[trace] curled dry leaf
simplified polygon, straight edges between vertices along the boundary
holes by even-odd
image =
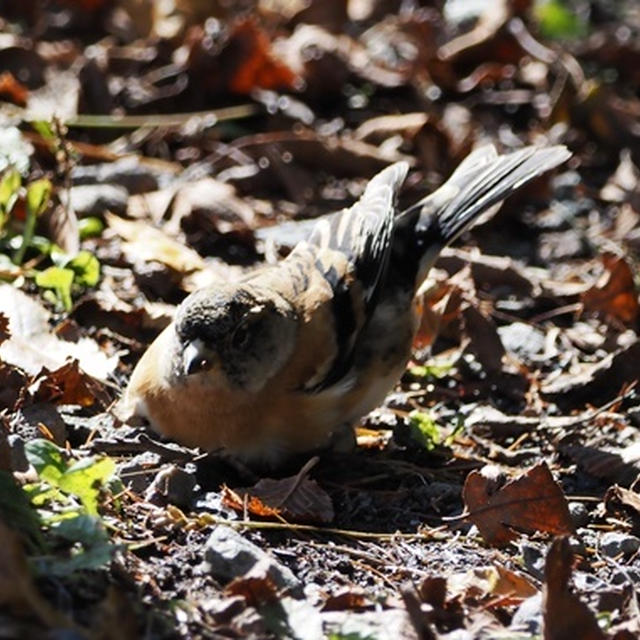
[[[638,301],[638,293],[635,286],[633,274],[628,264],[624,258],[610,254],[606,254],[601,257],[605,271],[594,286],[582,294],[582,302],[586,311],[600,312],[625,324],[634,324],[638,317],[639,306]]]
[[[199,254],[166,234],[160,230],[140,221],[129,221],[109,213],[105,217],[109,226],[113,230],[126,241],[123,245],[123,249],[129,261],[133,263],[140,261],[155,261],[164,264],[179,273],[187,273],[204,268],[204,262]]]
[[[547,465],[543,462],[531,468],[524,474],[495,489],[493,479],[489,477],[486,468],[481,472],[473,471],[468,476],[463,489],[463,498],[468,512],[468,517],[477,527],[487,543],[496,547],[504,546],[519,536],[516,532],[531,533],[541,531],[556,534],[568,534],[574,531],[566,500],[560,488],[555,482]]]
[[[532,582],[524,575],[501,566],[494,566],[476,567],[466,572],[454,574],[448,577],[447,582],[449,597],[460,596],[464,602],[468,599],[481,600],[491,599],[491,606],[513,606],[536,594],[538,590]]]
[[[108,406],[110,400],[104,386],[96,380],[82,371],[77,360],[74,360],[66,363],[61,367],[53,371],[43,368],[28,387],[27,394],[32,402],[51,402],[55,404],[70,404],[88,407],[98,402],[104,407]]]
[[[277,480],[266,478],[262,479],[252,487],[232,490],[227,487],[223,487],[223,502],[228,506],[241,512],[246,509],[249,513],[262,517],[282,516],[287,519],[298,522],[328,523],[332,521],[334,517],[333,505],[329,496],[315,481],[298,475]]]
[[[579,638],[583,640],[606,640],[606,635],[602,632],[594,615],[586,605],[570,589],[569,585],[572,569],[573,556],[566,536],[554,540],[547,555],[545,567],[545,582],[543,614],[545,640],[565,640],[569,638]]]

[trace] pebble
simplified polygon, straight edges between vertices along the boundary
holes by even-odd
[[[616,557],[621,554],[629,556],[637,552],[640,548],[640,538],[629,534],[611,531],[603,534],[600,541],[600,551],[609,557]]]

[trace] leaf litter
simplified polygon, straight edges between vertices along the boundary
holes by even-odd
[[[638,636],[638,502],[640,402],[636,388],[638,353],[638,231],[637,38],[640,28],[632,2],[502,1],[461,18],[450,1],[443,8],[385,1],[204,3],[188,0],[166,4],[69,0],[41,5],[32,2],[1,8],[0,77],[0,449],[1,625],[11,639],[66,633],[85,638],[123,638],[276,637],[334,638],[561,637],[630,638]],[[283,257],[307,235],[316,216],[348,206],[375,172],[401,158],[413,167],[399,204],[412,202],[441,183],[472,148],[489,139],[505,150],[536,142],[567,143],[575,155],[569,164],[518,193],[440,257],[421,295],[421,326],[407,373],[383,406],[362,420],[355,452],[293,460],[276,474],[160,440],[141,425],[122,424],[111,409],[143,349],[169,321],[183,296],[199,286],[240,277],[248,268]]]

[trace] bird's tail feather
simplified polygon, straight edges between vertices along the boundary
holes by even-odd
[[[504,155],[498,155],[493,145],[473,151],[459,166],[445,183],[437,190],[408,209],[402,216],[413,217],[418,213],[415,225],[416,240],[424,247],[418,271],[418,286],[441,250],[451,243],[473,224],[481,214],[536,177],[566,161],[572,154],[563,146],[540,147],[532,146]]]

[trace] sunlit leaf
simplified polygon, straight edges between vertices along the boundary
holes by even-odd
[[[100,236],[104,228],[104,224],[98,217],[86,217],[88,218],[83,218],[78,221],[80,238],[83,239]]]
[[[25,140],[20,130],[16,127],[11,126],[9,127],[0,127],[0,171],[10,166],[15,168],[20,174],[24,175],[29,171],[30,157],[34,150],[32,145]]]
[[[556,39],[564,39],[580,37],[586,35],[587,27],[585,23],[566,3],[559,0],[546,0],[537,4],[534,10],[534,14],[538,22],[540,30],[545,37]]]
[[[27,188],[26,201],[27,218],[26,219],[22,236],[22,241],[19,247],[14,253],[13,260],[15,264],[22,264],[26,250],[30,247],[35,231],[37,219],[46,209],[50,199],[52,186],[50,181],[46,179],[40,179],[29,184]]]
[[[36,273],[35,280],[37,286],[42,288],[54,290],[57,300],[61,303],[65,310],[70,310],[72,306],[71,293],[71,288],[75,275],[74,271],[63,267],[53,266]]]
[[[21,185],[21,177],[19,172],[15,168],[10,168],[5,173],[0,181],[0,229],[2,228],[7,216],[11,211],[17,199]]]
[[[76,256],[67,263],[66,267],[73,270],[75,274],[74,282],[84,286],[94,286],[98,283],[100,276],[100,264],[97,258],[88,251],[84,250],[79,252]]]
[[[429,414],[418,411],[412,411],[409,415],[409,424],[411,431],[411,438],[427,450],[433,450],[441,441],[441,437],[439,429],[433,418]]]
[[[90,458],[82,460],[72,465],[58,481],[58,485],[61,489],[78,497],[89,514],[97,515],[98,498],[100,489],[111,477],[115,472],[116,466],[114,460],[105,457],[97,460]]]
[[[47,179],[44,178],[30,183],[27,187],[27,193],[26,197],[27,209],[28,214],[33,214],[37,216],[41,215],[45,210],[50,198],[52,187],[51,182]]]
[[[25,445],[25,454],[29,462],[35,469],[39,477],[57,487],[60,478],[65,472],[67,468],[67,464],[65,460],[61,449],[49,440],[41,439],[34,439],[29,441]]]

